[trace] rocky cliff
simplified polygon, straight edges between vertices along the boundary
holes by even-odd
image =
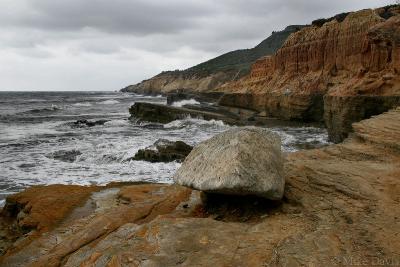
[[[159,74],[150,79],[142,81],[142,82],[122,89],[123,92],[133,92],[143,94],[152,94],[152,95],[172,92],[181,91],[190,93],[193,92],[202,92],[212,90],[233,79],[233,72],[219,72],[205,75],[195,72],[171,71],[167,71]]]
[[[337,16],[327,20],[318,20],[312,25],[292,34],[274,55],[263,57],[253,64],[249,75],[237,81],[225,84],[217,90],[227,93],[221,100],[222,105],[241,107],[260,111],[272,116],[287,119],[312,120],[325,120],[332,140],[341,141],[347,134],[352,122],[377,114],[399,104],[400,84],[400,7],[396,5],[373,10],[369,9]],[[384,108],[371,108],[367,111],[359,111],[355,109],[353,102],[362,103],[366,96],[377,96],[381,97],[379,101]],[[353,110],[352,114],[342,115],[343,108]],[[340,101],[345,97],[346,101]]]
[[[126,87],[122,91],[143,93],[150,94],[154,94],[165,93],[180,90],[187,92],[199,92],[211,90],[219,87],[225,83],[242,77],[248,74],[252,63],[262,56],[266,55],[270,55],[276,52],[291,33],[295,32],[303,27],[302,25],[293,25],[288,27],[281,31],[273,32],[270,37],[264,40],[258,45],[251,49],[245,49],[232,51],[182,71],[166,71],[159,74],[150,79],[145,80],[140,83]]]
[[[107,187],[84,187],[59,185],[35,187],[9,197],[0,217],[0,243],[5,250],[0,258],[0,266],[236,266],[396,266],[400,264],[400,183],[400,148],[398,137],[400,133],[400,108],[370,119],[362,121],[353,125],[355,132],[346,142],[320,149],[296,152],[288,155],[284,168],[286,183],[283,202],[275,202],[253,197],[246,198],[209,195],[205,198],[200,192],[176,185],[143,184],[139,185],[112,184]]]

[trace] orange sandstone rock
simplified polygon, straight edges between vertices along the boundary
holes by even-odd
[[[8,197],[4,208],[2,212],[2,216],[9,217],[17,217],[18,226],[28,231],[34,229],[40,232],[48,231],[56,225],[69,214],[72,210],[85,202],[94,191],[99,189],[96,187],[87,187],[72,185],[50,185],[48,186],[33,186],[24,191]]]
[[[223,105],[246,108],[263,112],[270,116],[286,119],[295,119],[309,121],[325,121],[333,141],[340,141],[347,136],[348,131],[351,127],[351,123],[383,112],[378,108],[372,107],[367,111],[355,109],[352,113],[343,115],[340,108],[334,104],[342,101],[329,98],[327,102],[322,96],[336,97],[383,96],[384,112],[400,103],[400,32],[400,6],[389,9],[393,16],[387,19],[383,18],[381,9],[374,10],[369,9],[351,13],[341,22],[334,20],[327,22],[321,26],[310,26],[290,35],[282,47],[272,56],[264,57],[255,62],[249,75],[236,82],[228,83],[217,89],[226,93],[219,102]],[[348,109],[352,110],[352,101],[364,102],[355,98],[347,99]],[[342,120],[341,116],[349,117]]]

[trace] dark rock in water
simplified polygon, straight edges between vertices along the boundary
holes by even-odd
[[[319,122],[323,121],[324,107],[323,95],[321,94],[300,95],[296,94],[283,94],[277,95],[273,93],[254,94],[250,93],[225,93],[220,99],[218,103],[220,106],[240,108],[243,109],[264,112],[266,116],[278,118],[284,120],[296,120],[304,122]]]
[[[163,139],[159,139],[154,145],[138,151],[133,158],[129,160],[142,160],[152,162],[170,162],[175,161],[182,162],[191,151],[193,147],[181,141],[177,141],[175,142]]]
[[[31,168],[36,167],[36,164],[34,163],[25,163],[18,166],[20,168]]]
[[[189,116],[195,118],[199,118],[207,120],[221,120],[227,123],[232,124],[238,124],[238,118],[233,114],[225,114],[214,112],[205,111],[197,110],[186,108],[181,108],[162,105],[149,103],[140,102],[136,102],[129,110],[131,115],[131,119],[135,119],[139,121],[139,122],[143,121],[163,123],[167,123],[171,122],[175,120],[183,119]]]
[[[83,120],[78,120],[74,122],[73,121],[72,126],[77,128],[88,127],[92,127],[100,125],[104,125],[105,123],[109,121],[110,120],[99,120],[95,121]]]
[[[150,123],[148,124],[144,124],[139,126],[146,129],[163,129],[164,127],[164,125],[163,124],[155,123]]]
[[[77,157],[78,156],[82,154],[80,151],[76,150],[60,150],[47,155],[48,158],[51,158],[57,160],[71,163],[75,161]]]
[[[337,143],[342,142],[353,130],[352,124],[371,117],[380,114],[398,106],[400,106],[400,96],[362,96],[364,95],[356,96],[332,96],[328,95],[324,97],[324,109],[325,111],[324,116],[326,127],[327,127],[330,141]]]

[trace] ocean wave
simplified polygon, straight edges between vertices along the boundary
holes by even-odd
[[[191,118],[189,115],[187,118],[180,120],[176,120],[164,125],[165,130],[166,129],[177,128],[182,128],[193,125],[204,126],[211,126],[224,127],[226,126],[223,121],[217,120],[206,120],[194,118]]]
[[[76,162],[81,163],[88,164],[93,164],[98,165],[114,163],[122,163],[123,159],[122,155],[119,155],[119,153],[114,153],[110,152],[108,153],[92,154],[94,153],[83,154],[78,157],[77,158]]]
[[[172,103],[172,106],[177,107],[183,107],[185,105],[198,105],[201,103],[199,102],[194,99],[190,99],[188,100],[183,100],[175,102]]]
[[[291,145],[297,140],[296,137],[281,130],[275,129],[269,129],[273,132],[277,134],[281,138],[282,146],[283,150],[287,152],[294,152],[298,150]]]
[[[37,109],[33,109],[19,113],[17,114],[27,114],[34,113],[51,112],[56,111],[63,110],[63,107],[53,104],[49,107],[48,107]]]
[[[100,102],[99,103],[99,104],[108,105],[116,104],[120,103],[120,102],[114,99],[109,99],[111,100],[107,100]]]
[[[119,119],[117,120],[113,120],[109,121],[104,124],[106,126],[125,126],[129,124],[129,121],[127,120]]]
[[[277,128],[269,129],[273,132],[277,133],[281,137],[283,150],[287,152],[294,152],[303,149],[308,149],[320,147],[331,144],[328,140],[328,135],[326,129],[322,128],[310,127],[299,127],[297,128],[286,127],[282,128]]]
[[[93,105],[88,102],[80,102],[78,103],[73,104],[73,106],[80,107],[89,107]]]

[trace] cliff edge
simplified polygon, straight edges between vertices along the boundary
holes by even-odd
[[[156,94],[172,92],[179,90],[184,91],[187,93],[209,91],[217,88],[227,82],[238,79],[248,74],[252,63],[262,56],[266,55],[270,55],[274,53],[279,49],[290,34],[302,28],[302,25],[293,25],[287,27],[282,31],[273,32],[269,37],[253,48],[232,51],[202,63],[185,70],[167,71],[161,73],[149,79],[137,84],[126,87],[121,91],[130,92],[134,92],[148,94]]]
[[[222,85],[218,90],[227,94],[219,101],[223,105],[247,108],[263,112],[270,116],[286,119],[293,119],[311,121],[325,121],[333,141],[342,141],[347,135],[352,123],[386,111],[400,103],[400,5],[393,5],[373,10],[369,9],[340,15],[327,20],[317,20],[310,26],[290,35],[284,44],[274,55],[262,57],[253,64],[249,75],[239,80]]]

